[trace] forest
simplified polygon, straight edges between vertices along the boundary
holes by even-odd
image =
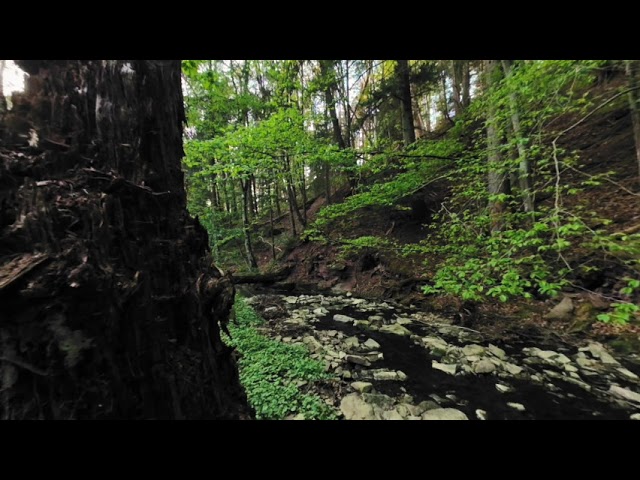
[[[505,420],[640,419],[640,60],[15,60],[0,63],[0,419]]]

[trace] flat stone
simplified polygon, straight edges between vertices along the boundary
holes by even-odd
[[[376,349],[380,348],[380,344],[374,340],[370,338],[366,340],[363,345],[368,348],[371,349]]]
[[[620,373],[623,377],[627,378],[627,379],[636,381],[639,379],[638,375],[623,367],[621,367],[616,369],[616,371]]]
[[[384,357],[383,353],[379,352],[373,352],[360,355],[366,358],[371,362],[373,362],[384,359]]]
[[[283,298],[284,301],[289,304],[296,304],[298,301],[298,297],[292,296],[288,296]]]
[[[428,411],[422,414],[421,418],[424,420],[468,420],[468,417],[461,411],[456,409],[450,408],[436,408]]]
[[[378,371],[373,373],[373,376],[374,380],[381,381],[391,381],[398,380],[398,376],[396,372],[394,371]]]
[[[445,353],[449,346],[446,341],[439,337],[433,337],[423,337],[421,340],[424,346],[432,350],[439,350]]]
[[[486,360],[480,360],[479,362],[475,363],[473,368],[475,373],[478,374],[486,374],[491,373],[495,371],[496,367],[491,361],[484,359]]]
[[[519,375],[523,370],[523,368],[519,366],[512,363],[506,362],[505,361],[502,365],[503,367],[509,374],[514,375]]]
[[[549,350],[539,350],[536,352],[536,356],[546,361],[550,361],[555,357],[559,356],[558,352],[553,351]]]
[[[591,385],[588,384],[582,381],[581,379],[571,376],[569,377],[565,377],[564,380],[569,383],[573,384],[585,390],[586,391],[590,392],[592,388]],[[574,372],[573,375],[577,375]]]
[[[409,318],[401,317],[400,317],[396,319],[396,323],[399,325],[405,325],[413,323],[413,320]]]
[[[620,398],[636,403],[640,403],[640,394],[625,388],[615,385],[611,385],[608,392]]]
[[[509,402],[508,401],[507,405],[512,408],[518,411],[520,411],[522,412],[526,410],[525,406],[519,403]]]
[[[594,370],[595,361],[592,360],[585,357],[577,357],[576,360],[576,364],[583,369]]]
[[[351,383],[351,387],[358,392],[363,393],[367,393],[371,391],[373,387],[374,386],[370,383],[368,382],[363,382],[359,381]]]
[[[574,306],[572,301],[570,297],[565,296],[559,304],[554,307],[544,316],[546,319],[557,320],[561,320],[569,317],[574,310]]]
[[[436,362],[434,359],[432,362],[432,368],[438,370],[439,370],[451,375],[455,375],[457,369],[457,365],[455,364],[447,364]]]
[[[353,355],[346,355],[344,358],[347,362],[369,367],[371,364],[369,360],[361,356]]]
[[[398,411],[394,409],[395,410],[387,411],[383,412],[382,417],[383,420],[404,420],[404,418]]]
[[[556,364],[563,365],[571,363],[571,361],[566,355],[562,354],[559,354],[553,359]]]
[[[488,349],[491,354],[500,359],[503,360],[506,358],[506,352],[502,349],[492,344],[489,344]]]
[[[495,386],[497,390],[501,393],[507,393],[513,390],[512,389],[512,388],[506,385],[505,385],[498,383]]]
[[[339,332],[336,330],[326,330],[325,333],[328,337],[333,337],[337,336]]]
[[[329,312],[330,311],[323,307],[320,307],[313,310],[313,313],[318,316],[323,316],[329,313]]]
[[[345,339],[344,342],[345,346],[349,348],[357,348],[360,344],[360,343],[357,337],[353,336]]]
[[[599,358],[602,363],[606,365],[619,365],[619,362],[613,358],[601,343],[593,342],[586,347],[593,357]]]
[[[363,400],[363,399],[357,392],[346,396],[341,400],[340,409],[346,420],[371,420],[375,419],[375,415],[373,406]]]
[[[371,322],[380,323],[384,321],[384,317],[383,317],[379,315],[371,315],[373,316],[369,316],[368,319]]]
[[[380,328],[380,332],[382,332],[394,334],[402,336],[406,336],[411,335],[411,332],[407,329],[401,325],[395,324],[391,324],[393,325],[385,325]]]
[[[487,420],[487,412],[481,409],[477,409],[475,412],[476,416],[479,420]]]
[[[371,328],[373,329],[369,322],[364,320],[355,320],[354,322],[354,326],[357,327]]]
[[[567,364],[563,367],[565,371],[570,372],[578,372],[579,370],[578,368],[571,364]]]
[[[351,317],[344,315],[340,314],[336,314],[333,316],[333,320],[338,322],[345,323],[350,323],[355,321],[355,319]]]
[[[344,370],[341,374],[342,378],[347,379],[351,379],[353,376],[350,370]]]
[[[640,413],[634,413],[636,414],[632,414],[630,417],[631,420],[640,420]]]
[[[485,348],[482,346],[475,344],[470,344],[470,345],[463,346],[462,351],[465,356],[483,355],[485,352]]]
[[[354,305],[359,305],[367,302],[365,301],[367,300],[363,299],[355,298],[357,299],[352,299],[351,304]]]
[[[399,381],[404,381],[408,378],[406,374],[403,372],[398,370],[397,372],[396,370],[397,377]]]

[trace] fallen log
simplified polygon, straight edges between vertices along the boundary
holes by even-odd
[[[276,272],[242,275],[236,275],[232,276],[233,282],[235,284],[251,284],[255,283],[266,284],[272,284],[287,278],[292,271],[292,267],[286,267]]]

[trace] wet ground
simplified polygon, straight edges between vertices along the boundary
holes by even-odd
[[[250,302],[270,321],[265,333],[283,342],[306,345],[314,358],[325,362],[327,369],[336,375],[335,395],[326,397],[348,419],[394,419],[447,418],[451,415],[477,419],[627,419],[640,417],[640,368],[634,359],[616,358],[602,345],[585,343],[581,348],[557,342],[540,343],[527,339],[505,342],[484,337],[482,333],[452,325],[448,318],[382,301],[374,301],[336,295],[289,294],[252,295]]]

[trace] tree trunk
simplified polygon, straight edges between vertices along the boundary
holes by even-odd
[[[326,107],[330,117],[333,129],[334,140],[340,149],[344,149],[346,145],[343,137],[341,128],[335,106],[334,92],[336,88],[335,73],[332,60],[319,60],[321,75],[325,78],[326,84],[324,91]]]
[[[462,72],[462,106],[466,109],[470,104],[470,90],[471,82],[470,61],[466,60],[463,67]]]
[[[506,176],[504,172],[499,149],[500,145],[499,131],[496,125],[496,116],[495,107],[490,104],[488,109],[486,126],[487,134],[487,152],[489,168],[488,177],[488,192],[490,196],[494,196],[504,194],[506,189]],[[491,218],[491,232],[500,231],[503,227],[505,206],[503,200],[492,198],[489,202],[489,206]],[[496,74],[497,60],[485,60],[485,78],[487,91],[490,88],[495,80]]]
[[[640,60],[625,60],[626,73],[629,78],[629,86],[635,90],[630,91],[628,95],[632,120],[635,143],[637,160],[638,160],[639,175],[640,177],[640,94],[638,90],[640,86]]]
[[[257,264],[253,250],[252,245],[251,233],[249,221],[249,212],[251,209],[251,200],[250,196],[251,186],[251,179],[246,179],[244,180],[240,179],[243,194],[242,201],[242,215],[244,238],[244,244],[247,263],[250,268],[257,268]]]
[[[399,85],[399,94],[401,106],[402,124],[403,140],[405,147],[415,142],[415,133],[413,119],[413,114],[411,98],[410,80],[408,60],[397,60],[397,64]]]
[[[519,161],[519,170],[518,179],[522,197],[523,205],[525,212],[534,212],[534,204],[531,174],[531,169],[523,139],[521,129],[517,98],[515,92],[509,93],[509,99],[512,127],[517,146]],[[502,65],[506,78],[511,74],[512,64],[510,60],[502,60]]]
[[[4,79],[3,81],[4,76],[5,64],[6,60],[0,60],[0,118],[6,111],[7,106],[6,101],[4,94]]]
[[[30,76],[25,94],[31,105],[28,117],[42,145],[19,153],[0,149],[0,378],[0,419],[140,419],[237,418],[249,412],[230,350],[220,341],[219,324],[227,321],[235,293],[230,278],[212,264],[205,229],[188,215],[181,168],[183,107],[179,61],[18,61]]]

